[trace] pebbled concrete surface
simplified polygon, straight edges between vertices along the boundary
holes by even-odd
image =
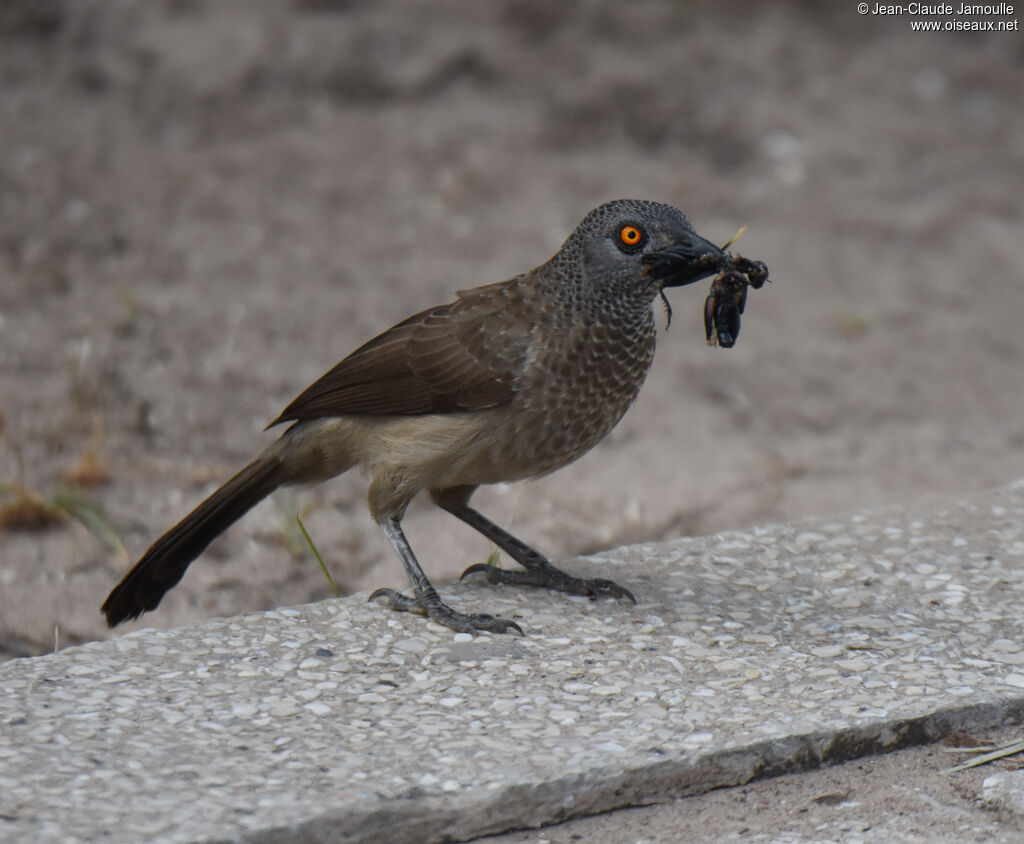
[[[939,503],[621,549],[568,566],[613,577],[636,591],[638,607],[468,583],[444,589],[455,605],[514,617],[527,631],[526,638],[458,635],[418,618],[384,613],[360,596],[164,631],[147,631],[0,666],[0,838],[13,841],[451,841],[674,797],[932,740],[949,733],[1024,721],[1024,640],[1019,608],[1024,590],[1024,481],[956,503]],[[1012,806],[1005,777],[995,799]]]

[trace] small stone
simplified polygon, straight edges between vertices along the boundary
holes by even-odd
[[[682,740],[683,745],[690,748],[700,747],[706,745],[712,741],[713,737],[713,733],[703,732],[690,734]]]
[[[426,642],[420,639],[412,638],[407,638],[395,642],[394,647],[400,650],[417,653],[426,650],[427,646]]]
[[[982,784],[982,802],[1019,814],[1024,814],[1024,771],[1004,771],[987,777]]]
[[[273,717],[289,717],[298,714],[299,708],[295,703],[288,701],[282,701],[272,706],[269,710],[269,714]]]

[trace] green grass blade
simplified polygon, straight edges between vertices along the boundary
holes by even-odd
[[[86,497],[72,490],[58,490],[45,502],[51,509],[77,521],[102,539],[116,552],[120,554],[127,553],[116,529],[97,504]]]
[[[296,521],[303,535],[316,558],[336,598],[340,596],[340,591],[331,576],[321,555],[304,525],[300,515],[296,513]]]

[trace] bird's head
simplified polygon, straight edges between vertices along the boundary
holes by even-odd
[[[676,208],[660,203],[638,200],[617,200],[600,206],[589,213],[570,237],[563,250],[571,252],[578,263],[582,278],[608,292],[652,301],[664,288],[687,285],[716,273],[726,257],[720,248],[696,234],[688,218]]]

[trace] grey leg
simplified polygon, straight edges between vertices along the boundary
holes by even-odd
[[[464,571],[460,579],[474,573],[486,573],[489,583],[503,583],[544,587],[572,594],[587,595],[593,598],[603,596],[628,599],[635,604],[637,600],[629,590],[607,579],[586,579],[573,576],[557,568],[544,556],[485,517],[466,503],[472,488],[457,488],[432,493],[435,503],[484,535],[524,567],[526,571],[505,570],[485,563],[474,564]]]
[[[437,622],[458,632],[476,632],[481,630],[499,633],[513,630],[522,635],[523,631],[516,623],[487,614],[463,614],[455,611],[445,604],[422,570],[401,528],[399,519],[391,518],[379,523],[382,530],[401,560],[413,586],[414,594],[411,598],[395,590],[383,588],[372,593],[369,600],[383,599],[386,606],[396,611],[411,612],[426,616]]]

